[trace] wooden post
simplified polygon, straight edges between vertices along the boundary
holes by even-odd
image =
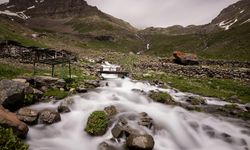
[[[54,77],[54,65],[52,65],[52,77]]]
[[[69,75],[71,79],[71,62],[69,60]]]
[[[33,76],[35,76],[36,72],[36,64],[34,59],[33,66]]]

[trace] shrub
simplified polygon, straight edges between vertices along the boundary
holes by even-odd
[[[22,143],[24,142],[20,139],[15,135],[13,133],[12,129],[5,129],[0,127],[0,149],[3,150],[28,150],[28,145],[24,143]]]

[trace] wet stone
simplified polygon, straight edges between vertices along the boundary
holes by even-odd
[[[105,107],[104,110],[109,118],[110,117],[111,117],[116,115],[117,114],[117,110],[115,106],[111,105],[113,106]]]
[[[59,113],[51,110],[45,110],[41,112],[39,119],[40,122],[44,124],[51,124],[61,121],[61,117]]]
[[[116,124],[111,131],[112,134],[114,138],[121,138],[124,134],[124,129],[121,125],[117,124]]]
[[[117,150],[112,146],[107,143],[107,142],[103,142],[99,144],[98,149],[99,150]]]
[[[129,150],[152,150],[154,146],[154,140],[152,136],[150,135],[136,135],[132,134],[127,138],[126,143],[126,145]]]
[[[71,111],[68,106],[63,105],[59,105],[58,108],[58,112],[61,113],[67,113]]]
[[[38,111],[27,108],[22,108],[18,110],[17,115],[18,119],[30,125],[33,125],[37,123],[39,113]]]

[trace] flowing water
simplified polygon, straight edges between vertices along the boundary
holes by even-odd
[[[249,148],[250,140],[250,136],[242,133],[244,129],[230,123],[214,117],[208,114],[187,111],[179,107],[175,107],[161,104],[154,102],[144,94],[152,90],[159,90],[170,93],[177,101],[181,101],[189,93],[183,93],[170,89],[163,89],[141,82],[133,81],[129,79],[110,79],[102,81],[102,86],[90,92],[72,97],[74,102],[70,107],[71,113],[61,114],[62,120],[61,122],[48,126],[44,125],[38,125],[30,127],[27,143],[29,144],[31,150],[96,150],[99,143],[112,138],[111,130],[115,123],[110,127],[106,134],[100,137],[90,137],[84,130],[88,117],[93,111],[102,110],[107,106],[114,105],[119,112],[116,118],[123,116],[127,117],[129,122],[134,128],[138,128],[142,131],[147,133],[153,136],[155,143],[154,150],[245,150]],[[135,120],[135,116],[142,112],[146,112],[149,116],[153,118],[154,124],[154,129],[150,130],[145,127],[139,127]],[[51,102],[30,106],[33,108],[41,110],[45,108],[56,109],[60,102],[55,103]],[[226,104],[213,99],[207,97],[207,101],[212,104]],[[212,129],[214,137],[207,133]]]

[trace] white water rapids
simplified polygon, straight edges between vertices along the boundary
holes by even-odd
[[[112,138],[111,130],[115,123],[111,126],[104,136],[98,137],[90,137],[84,130],[89,115],[94,111],[103,109],[108,106],[115,105],[119,113],[116,117],[127,116],[129,123],[134,126],[138,126],[133,117],[137,114],[145,111],[149,116],[153,118],[155,128],[154,130],[150,130],[145,127],[139,127],[146,132],[153,136],[155,143],[154,150],[246,150],[250,143],[250,136],[242,133],[242,128],[204,113],[190,112],[178,107],[169,106],[154,102],[144,94],[137,91],[140,90],[148,93],[151,90],[161,90],[170,93],[175,99],[180,101],[184,94],[168,89],[160,89],[147,83],[138,82],[127,79],[109,79],[102,82],[102,86],[85,94],[74,96],[74,102],[71,107],[70,105],[71,113],[61,114],[62,120],[56,124],[50,125],[41,125],[31,126],[28,134],[28,138],[27,142],[30,146],[30,150],[97,150],[98,144],[106,140]],[[209,127],[214,129],[216,133],[221,134],[225,133],[231,135],[233,140],[231,142],[227,142],[220,137],[216,138],[208,135],[204,127]],[[40,110],[45,108],[56,109],[60,102],[54,103],[48,103],[38,104],[30,107]],[[194,123],[198,126],[194,129],[190,124]],[[217,103],[214,100],[210,103]],[[108,86],[105,85],[108,81]]]

